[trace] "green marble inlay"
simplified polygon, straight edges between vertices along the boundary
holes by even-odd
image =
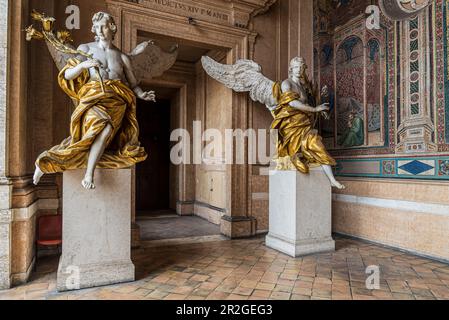
[[[416,71],[419,71],[419,60],[416,61],[411,63],[410,66],[410,73],[412,73]]]
[[[417,29],[419,25],[419,20],[417,16],[415,19],[410,21],[410,30]]]
[[[418,39],[416,39],[410,42],[410,50],[411,52],[416,51],[417,51],[419,46],[419,42]]]
[[[411,114],[414,115],[418,115],[420,111],[420,107],[418,102],[417,104],[412,104],[411,107]]]
[[[419,82],[413,82],[415,83],[411,83],[410,88],[410,90],[411,94],[418,93],[419,91]]]

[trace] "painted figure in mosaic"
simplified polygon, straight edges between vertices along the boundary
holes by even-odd
[[[76,50],[70,46],[67,32],[55,33],[51,30],[55,19],[33,12],[33,18],[42,22],[43,32],[36,31],[33,27],[27,28],[27,39],[45,39],[50,52],[60,71],[58,78],[59,87],[72,99],[76,107],[71,118],[70,136],[60,144],[41,154],[37,160],[33,183],[38,184],[43,175],[78,169],[87,169],[82,184],[87,189],[95,189],[94,176],[95,168],[114,169],[128,168],[147,159],[147,154],[138,141],[139,129],[136,114],[136,97],[146,101],[155,101],[156,97],[154,91],[144,92],[138,84],[144,76],[151,77],[160,75],[174,64],[177,55],[176,48],[170,53],[164,53],[151,42],[143,42],[130,54],[125,54],[113,45],[113,40],[118,30],[113,18],[108,13],[100,12],[93,16],[92,31],[95,35],[95,42],[80,45]]]
[[[365,141],[364,127],[364,123],[363,119],[359,116],[357,111],[352,110],[348,118],[347,128],[339,138],[338,143],[339,145],[347,148],[364,145]]]
[[[305,174],[309,173],[310,167],[321,166],[328,177],[332,186],[341,189],[346,188],[335,179],[332,168],[336,163],[326,150],[318,133],[314,128],[318,116],[329,111],[329,104],[320,104],[321,98],[316,87],[309,80],[306,72],[307,66],[303,58],[297,57],[291,61],[289,69],[289,78],[282,82],[274,82],[263,76],[260,65],[251,60],[238,60],[235,65],[223,65],[208,57],[202,57],[203,68],[211,77],[237,92],[249,92],[252,100],[265,104],[274,117],[272,128],[278,131],[278,153],[277,158],[278,170],[297,170]]]

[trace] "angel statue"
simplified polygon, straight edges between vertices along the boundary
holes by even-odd
[[[77,169],[87,169],[81,185],[88,190],[95,189],[94,176],[95,168],[114,169],[128,168],[147,159],[147,154],[138,141],[139,129],[136,114],[136,97],[146,101],[156,101],[155,91],[144,92],[138,85],[144,75],[148,78],[159,76],[173,65],[177,57],[177,46],[170,53],[164,52],[151,41],[142,43],[128,55],[124,53],[114,46],[113,41],[117,31],[117,27],[112,16],[107,13],[99,12],[94,15],[92,31],[95,35],[95,42],[80,45],[77,50],[70,45],[70,35],[67,31],[54,33],[52,27],[55,20],[33,11],[32,15],[34,19],[42,22],[43,31],[39,32],[32,26],[27,29],[27,40],[35,39],[46,40],[48,48],[59,70],[58,82],[63,91],[71,98],[76,107],[71,117],[70,136],[60,144],[41,154],[37,159],[34,177],[34,184],[38,184],[44,174],[52,174]]]
[[[308,175],[310,167],[321,166],[329,179],[332,186],[341,189],[345,188],[334,176],[332,168],[336,163],[326,150],[318,133],[314,128],[317,116],[326,114],[329,110],[329,103],[320,104],[321,98],[316,86],[312,85],[306,74],[307,66],[303,58],[297,57],[290,62],[289,73],[289,78],[282,82],[271,81],[262,74],[260,65],[250,60],[238,60],[235,65],[223,65],[204,55],[202,62],[204,68],[208,75],[236,92],[249,92],[252,100],[266,105],[273,115],[272,129],[278,131],[277,164],[277,170],[296,170]]]

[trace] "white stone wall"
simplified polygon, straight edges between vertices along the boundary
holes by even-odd
[[[7,130],[6,123],[7,117],[8,67],[8,37],[9,27],[8,23],[9,19],[9,0],[0,0],[0,289],[10,288],[11,258],[10,254],[11,250],[11,200],[10,202],[11,187],[6,179],[7,161]]]

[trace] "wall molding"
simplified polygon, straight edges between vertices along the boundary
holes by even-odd
[[[360,205],[389,209],[412,212],[423,214],[429,214],[442,216],[449,217],[449,205],[417,202],[400,200],[383,199],[367,197],[363,197],[351,195],[333,194],[333,201],[346,203]]]
[[[11,210],[12,214],[12,222],[21,222],[30,220],[39,210],[59,210],[59,199],[39,199],[32,204],[28,207],[24,208],[15,208]]]
[[[15,273],[11,275],[11,282],[12,286],[16,286],[24,284],[26,284],[30,278],[32,272],[33,272],[36,262],[36,257],[34,257],[32,261],[28,267],[27,271],[22,273]]]
[[[449,260],[442,257],[429,255],[420,251],[413,250],[400,246],[394,246],[385,242],[372,240],[368,238],[349,234],[342,232],[335,232],[332,234],[342,237],[362,241],[389,249],[402,252],[408,254],[428,259],[447,264],[449,264]]]

